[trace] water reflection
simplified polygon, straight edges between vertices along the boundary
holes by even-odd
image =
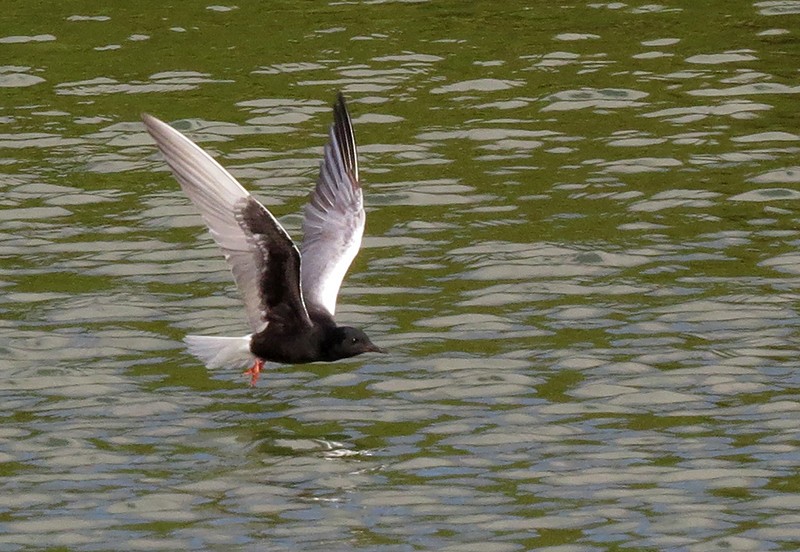
[[[455,3],[365,2],[333,5],[300,15],[294,6],[212,6],[199,10],[139,13],[129,6],[83,13],[18,9],[0,43],[12,64],[0,68],[6,110],[0,117],[0,289],[3,423],[0,427],[0,548],[12,550],[45,546],[94,551],[118,542],[124,550],[240,548],[442,550],[787,548],[796,540],[797,403],[798,147],[794,100],[800,90],[785,63],[795,57],[796,2],[754,2],[721,9],[621,2],[531,6],[512,4],[479,15]],[[350,98],[360,144],[369,218],[363,250],[342,290],[341,321],[367,328],[392,354],[384,358],[271,369],[255,390],[234,370],[207,371],[184,353],[180,340],[186,333],[235,334],[245,328],[228,270],[138,122],[141,110],[164,116],[215,154],[300,237],[299,211],[315,177],[333,92],[340,87]]]

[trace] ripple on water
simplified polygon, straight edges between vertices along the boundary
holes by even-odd
[[[699,64],[709,64],[714,65],[719,64],[741,62],[753,61],[758,58],[751,54],[752,50],[748,50],[744,51],[732,51],[714,54],[700,54],[691,56],[685,59],[686,63]]]
[[[542,108],[542,112],[555,111],[569,111],[589,108],[606,109],[614,109],[630,107],[637,107],[645,105],[641,100],[647,97],[649,93],[628,89],[604,89],[583,88],[579,89],[563,91],[550,95],[545,99],[550,103]]]
[[[635,202],[628,208],[632,211],[639,212],[654,212],[666,209],[673,209],[678,207],[685,208],[693,208],[698,209],[712,207],[715,203],[711,200],[720,196],[720,193],[704,190],[680,189],[675,189],[656,193],[648,199]]]
[[[7,67],[0,67],[0,88],[23,88],[33,86],[47,81],[45,78],[29,73],[35,69],[28,67]]]
[[[549,278],[561,278],[579,276],[595,276],[608,275],[621,268],[634,267],[650,262],[649,258],[630,254],[595,251],[589,252],[574,248],[559,247],[549,244],[515,244],[488,242],[487,243],[453,250],[449,254],[457,259],[464,259],[473,268],[462,273],[462,278],[486,281],[519,280],[527,280]],[[470,259],[479,256],[481,260],[475,261]],[[543,282],[543,289],[551,283]]]
[[[759,266],[769,267],[779,272],[800,275],[800,254],[794,253],[786,253],[765,260],[759,263]]]
[[[768,171],[751,178],[750,181],[761,184],[784,183],[790,183],[795,184],[800,182],[800,166],[792,166],[790,167]]]
[[[281,60],[258,59],[263,49],[242,46],[235,36],[219,49],[222,26],[256,36],[252,10],[217,7],[200,17],[149,35],[134,35],[123,17],[75,15],[48,30],[57,41],[15,36],[5,48],[37,63],[0,66],[0,85],[9,93],[3,123],[0,228],[4,422],[0,426],[2,549],[58,548],[95,551],[122,542],[126,550],[285,549],[436,550],[754,549],[791,547],[797,532],[797,346],[797,134],[791,102],[799,90],[783,67],[793,51],[792,30],[773,16],[748,27],[754,12],[784,17],[798,2],[764,2],[727,9],[724,19],[690,6],[565,3],[494,14],[490,23],[454,16],[445,32],[417,25],[421,11],[386,7],[355,32],[348,24],[364,6],[336,5],[336,21],[321,11],[289,20],[274,38],[297,46]],[[300,235],[300,206],[317,169],[333,87],[346,90],[355,116],[370,213],[365,245],[340,295],[339,320],[365,327],[392,355],[305,366],[271,366],[255,389],[234,370],[206,371],[179,343],[185,333],[241,335],[248,330],[227,267],[137,120],[139,109],[194,112],[174,124],[223,157],[233,173],[270,200],[293,235]],[[121,61],[137,57],[128,75],[106,75],[112,57]],[[230,80],[232,50],[252,87]],[[210,44],[203,59],[181,51],[186,40]],[[640,28],[640,37],[616,41],[611,28]],[[558,31],[524,24],[529,16],[559,23]],[[61,35],[85,45],[64,49]],[[664,37],[666,20],[682,34]],[[68,81],[54,67],[74,68]]]
[[[431,89],[431,94],[443,94],[457,92],[467,92],[471,91],[482,92],[490,92],[506,90],[522,85],[523,81],[492,79],[478,79],[474,80],[463,81]]]
[[[679,124],[691,123],[713,117],[725,116],[734,119],[744,119],[755,118],[759,112],[767,111],[773,109],[772,105],[764,103],[757,103],[750,100],[728,100],[705,106],[675,107],[662,109],[640,115],[646,118],[662,118],[666,121]]]
[[[757,2],[753,5],[759,9],[759,14],[769,16],[778,16],[794,14],[800,14],[800,3],[795,0],[768,0],[766,1]]]

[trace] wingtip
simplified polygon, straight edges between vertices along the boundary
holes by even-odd
[[[336,100],[333,106],[334,114],[334,119],[335,123],[346,125],[350,118],[346,100],[345,97],[340,90],[337,94]]]
[[[159,141],[157,137],[158,129],[158,124],[164,125],[164,123],[157,118],[150,114],[145,112],[141,112],[140,116],[146,131],[155,142],[159,146]]]
[[[163,121],[156,117],[143,111],[140,115],[143,122],[147,131],[152,135],[154,134],[159,127],[169,127],[169,125]]]
[[[337,94],[337,99],[333,106],[333,124],[331,128],[331,136],[338,137],[338,147],[341,148],[341,155],[345,163],[345,168],[350,172],[354,185],[358,185],[359,174],[358,170],[357,147],[351,118],[344,95],[340,90]]]

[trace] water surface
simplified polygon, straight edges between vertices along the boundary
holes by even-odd
[[[800,1],[681,2],[664,4],[549,2],[247,2],[227,5],[66,3],[48,7],[10,0],[0,23],[2,110],[0,114],[0,376],[0,549],[131,550],[639,550],[793,549],[800,543],[798,301],[800,286],[800,135],[797,114]],[[363,328],[392,354],[326,364],[271,367],[254,389],[235,370],[208,372],[182,350],[185,333],[243,335],[246,323],[227,267],[138,120],[144,110],[171,122],[217,156],[300,239],[300,211],[314,180],[337,90],[348,96],[356,127],[368,212],[365,244],[342,289],[337,318]]]

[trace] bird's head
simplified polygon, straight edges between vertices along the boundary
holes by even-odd
[[[330,334],[328,342],[328,355],[334,359],[348,358],[359,355],[363,353],[370,352],[386,353],[387,352],[374,344],[361,329],[343,326],[337,328]]]

